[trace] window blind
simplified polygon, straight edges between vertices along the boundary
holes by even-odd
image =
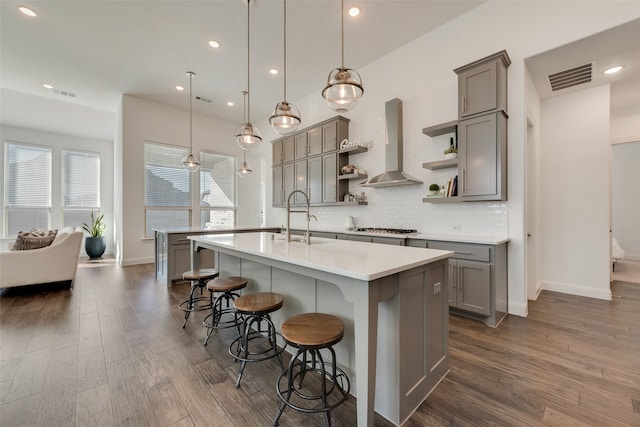
[[[187,150],[182,148],[146,143],[144,148],[145,178],[145,206],[150,207],[191,207],[190,192],[190,172],[182,167],[182,158],[188,155]]]
[[[63,171],[63,185],[64,187],[63,208],[100,208],[100,160],[99,155],[95,154],[70,151],[62,151]]]
[[[7,143],[6,148],[6,189],[5,203],[7,208],[51,208],[51,149],[47,147],[40,147]]]

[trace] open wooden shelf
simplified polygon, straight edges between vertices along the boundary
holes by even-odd
[[[452,133],[457,131],[457,127],[458,121],[452,121],[428,127],[423,128],[423,133],[431,137]]]
[[[343,174],[338,176],[338,179],[340,180],[344,180],[363,179],[367,179],[369,175],[365,174],[358,174],[352,173],[354,174]]]
[[[453,158],[455,159],[447,159],[429,162],[423,163],[423,168],[433,170],[455,167],[459,166],[458,165],[458,158]]]

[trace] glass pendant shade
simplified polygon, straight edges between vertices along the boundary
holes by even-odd
[[[283,101],[278,103],[269,119],[269,123],[276,132],[282,135],[288,134],[297,130],[301,122],[300,113],[296,106],[285,101]]]
[[[247,176],[251,173],[253,172],[253,171],[250,165],[245,161],[244,161],[242,165],[238,170],[238,174],[240,178],[243,178]]]
[[[244,150],[250,150],[254,149],[258,147],[262,141],[262,135],[259,129],[255,126],[248,122],[246,122],[238,128],[235,134],[235,139],[240,148]]]
[[[327,84],[322,93],[322,95],[331,109],[337,112],[342,113],[349,111],[354,107],[362,96],[364,92],[360,76],[357,71],[345,68],[336,68],[330,73]]]
[[[184,168],[189,170],[191,172],[196,172],[198,171],[200,167],[200,163],[198,159],[193,154],[189,154],[189,155],[183,158],[182,160],[182,164]]]

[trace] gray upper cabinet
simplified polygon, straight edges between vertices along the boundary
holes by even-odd
[[[282,206],[284,203],[284,198],[283,175],[283,166],[274,166],[272,170],[273,192],[272,198],[272,202],[273,206]]]
[[[295,159],[294,154],[295,150],[294,143],[294,139],[293,137],[289,137],[282,140],[283,162],[289,162],[294,160]]]
[[[507,159],[506,147],[507,119],[503,112],[483,115],[459,122],[459,175],[458,182],[459,188],[458,193],[463,199],[484,200],[506,200],[507,192],[507,181],[506,177]]]
[[[308,155],[310,156],[317,155],[322,153],[322,127],[316,127],[307,131],[306,136],[307,134],[308,146]]]
[[[294,138],[295,152],[295,160],[306,158],[308,156],[307,135],[305,132],[300,134],[296,134],[293,138]]]
[[[318,205],[343,203],[344,196],[348,193],[348,180],[338,180],[339,169],[348,163],[350,153],[359,152],[354,150],[338,151],[339,142],[349,137],[349,119],[340,116],[336,116],[311,127],[273,141],[273,206],[286,206],[288,195],[294,190],[302,190],[309,195],[311,204]],[[293,204],[305,204],[304,198],[296,194],[292,199]]]
[[[322,192],[323,187],[322,176],[323,167],[322,156],[316,156],[308,159],[307,162],[307,175],[308,195],[312,204],[317,204],[322,203],[323,191]]]
[[[453,70],[458,74],[458,115],[460,119],[498,110],[507,111],[507,68],[511,62],[505,50]]]

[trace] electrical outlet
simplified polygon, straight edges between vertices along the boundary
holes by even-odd
[[[436,295],[440,294],[442,290],[442,286],[441,282],[439,282],[434,284],[433,293],[435,295]]]
[[[452,230],[457,231],[461,231],[461,225],[459,224],[455,224],[453,225],[452,226]]]

